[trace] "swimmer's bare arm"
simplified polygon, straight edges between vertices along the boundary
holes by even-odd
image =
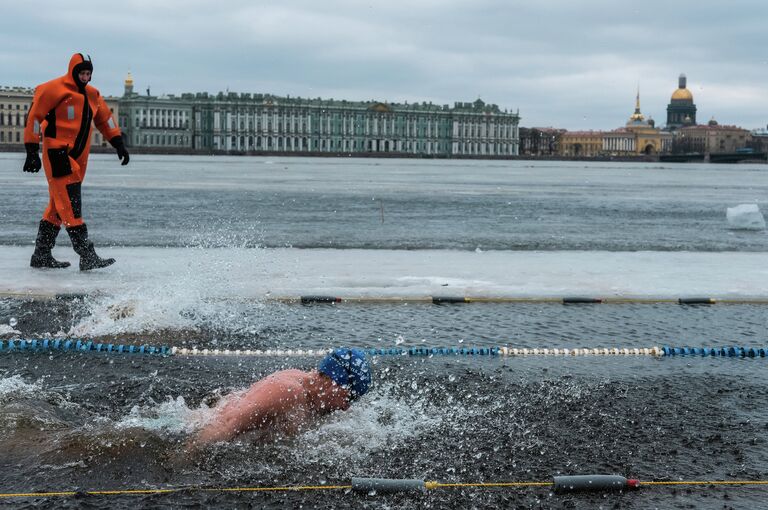
[[[200,430],[192,440],[192,445],[201,446],[211,443],[230,440],[242,433],[252,430],[263,428],[269,424],[275,417],[285,412],[290,402],[284,393],[272,385],[266,385],[257,383],[241,396],[230,399],[217,414],[212,421]]]

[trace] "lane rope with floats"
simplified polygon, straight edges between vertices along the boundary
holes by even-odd
[[[297,297],[283,297],[271,298],[267,300],[290,304],[331,304],[354,303],[368,304],[383,303],[429,303],[437,305],[481,303],[497,303],[524,304],[528,303],[583,304],[659,304],[664,303],[686,305],[743,304],[768,305],[768,299],[759,297],[732,298],[694,297],[678,297],[674,298],[658,297],[626,297],[616,296],[607,298],[590,296],[540,297],[488,296],[451,296],[371,297],[366,296],[350,297],[344,297],[324,295],[304,295]]]
[[[739,358],[768,358],[768,347],[727,346],[723,347],[682,347],[658,346],[639,348],[616,347],[586,348],[522,348],[502,346],[498,347],[406,347],[362,349],[370,356],[432,357],[439,356],[504,357],[532,357],[536,356],[553,357],[626,356],[673,357],[679,356]],[[0,353],[27,352],[96,352],[164,356],[215,356],[288,357],[322,357],[331,352],[333,348],[317,349],[216,349],[106,343],[82,339],[18,339],[16,340],[0,340]]]

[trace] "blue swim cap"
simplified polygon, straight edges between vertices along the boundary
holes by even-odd
[[[372,381],[370,366],[365,354],[363,350],[357,349],[340,348],[334,350],[321,361],[317,368],[319,372],[327,376],[339,385],[350,391],[350,399],[354,399],[363,395],[368,392]]]

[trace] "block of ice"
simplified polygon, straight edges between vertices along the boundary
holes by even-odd
[[[734,207],[727,208],[727,218],[730,228],[734,229],[757,230],[762,230],[766,228],[765,220],[757,204],[741,204]]]

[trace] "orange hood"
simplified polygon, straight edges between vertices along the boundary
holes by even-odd
[[[81,53],[74,53],[70,59],[67,74],[64,78],[67,83],[73,86],[82,92],[86,86],[79,81],[78,73],[84,70],[88,70],[93,71],[93,66],[89,55],[87,58]]]

